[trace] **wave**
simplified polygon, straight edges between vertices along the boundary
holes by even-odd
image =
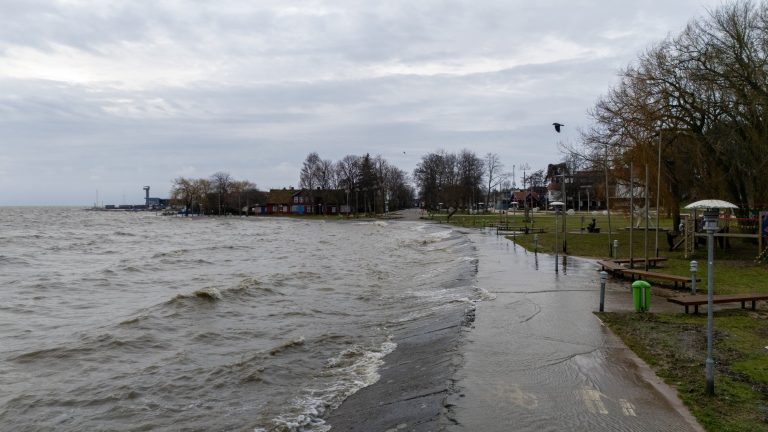
[[[271,349],[269,353],[272,357],[282,353],[287,350],[297,347],[303,346],[305,343],[305,339],[302,337],[294,340],[290,340],[282,344]]]
[[[380,377],[378,371],[385,361],[382,359],[397,348],[397,344],[388,339],[378,347],[368,348],[358,345],[344,350],[336,356],[328,359],[321,376],[333,378],[333,384],[321,389],[306,389],[303,395],[293,401],[294,408],[298,410],[298,414],[282,415],[271,420],[278,430],[297,431],[314,430],[326,432],[332,428],[322,418],[325,414],[339,407],[344,400],[361,389],[371,385],[378,381]]]
[[[0,264],[17,265],[28,265],[31,264],[27,261],[21,258],[8,256],[4,255],[0,255]]]
[[[187,249],[178,249],[180,250],[176,250],[167,252],[162,252],[156,253],[150,258],[156,259],[161,258],[172,257],[176,257],[181,256],[185,254],[190,250]]]
[[[170,299],[162,303],[135,312],[135,316],[125,319],[118,324],[123,325],[131,325],[140,323],[142,320],[163,314],[162,309],[169,307],[179,307],[190,306],[196,303],[201,305],[208,303],[215,303],[232,297],[237,298],[242,295],[255,296],[268,296],[273,295],[284,296],[284,294],[274,289],[267,287],[263,287],[258,279],[251,277],[245,277],[232,287],[227,288],[215,287],[211,286],[198,289],[191,292],[178,293]]]
[[[205,300],[214,301],[221,300],[223,297],[221,292],[218,288],[212,287],[207,287],[191,292],[193,293],[185,293],[177,294],[171,302],[174,302],[179,300],[183,300],[196,298]]]
[[[358,225],[372,225],[380,227],[386,227],[390,224],[384,221],[377,220],[375,221],[364,221],[356,222],[353,224]]]
[[[110,350],[116,350],[136,352],[144,352],[151,349],[156,349],[166,345],[147,333],[134,338],[122,338],[110,333],[105,333],[99,335],[82,337],[80,341],[72,344],[50,348],[41,349],[17,355],[7,360],[21,364],[27,364],[45,361],[54,361],[58,362],[72,359],[100,361],[107,355]]]

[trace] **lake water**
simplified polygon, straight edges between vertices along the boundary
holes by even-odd
[[[150,212],[96,212],[73,208],[26,208],[0,207],[0,430],[28,431],[137,430],[184,430],[321,431],[329,429],[321,417],[348,395],[375,381],[383,357],[396,348],[392,330],[475,298],[476,251],[466,237],[448,227],[414,222],[369,222],[257,218],[166,218]]]

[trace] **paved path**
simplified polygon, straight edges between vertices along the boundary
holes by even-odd
[[[604,327],[593,313],[599,302],[599,276],[594,263],[569,258],[565,267],[556,275],[552,256],[528,253],[510,241],[494,235],[471,234],[479,253],[478,287],[496,299],[478,304],[474,328],[468,331],[462,348],[464,363],[455,376],[455,392],[447,400],[449,411],[442,427],[450,431],[694,431],[701,430],[670,389],[665,386]],[[627,281],[609,283],[606,310],[630,309],[631,301]],[[654,301],[651,308],[669,308],[665,301]]]

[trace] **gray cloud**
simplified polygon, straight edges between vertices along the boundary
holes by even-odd
[[[176,176],[207,176],[220,169],[268,188],[296,184],[299,165],[309,151],[318,151],[323,158],[339,159],[346,154],[381,154],[403,169],[412,170],[423,153],[440,149],[499,153],[507,167],[527,163],[536,169],[558,160],[557,140],[576,141],[576,128],[588,126],[587,110],[615,81],[616,72],[650,44],[683,27],[688,20],[719,4],[719,0],[666,2],[552,1],[390,1],[386,2],[332,1],[162,1],[6,0],[0,24],[0,184],[4,185],[0,204],[92,204],[97,188],[104,202],[140,201],[142,185],[149,184],[162,196]],[[567,125],[564,133],[556,137],[549,126],[555,119]]]

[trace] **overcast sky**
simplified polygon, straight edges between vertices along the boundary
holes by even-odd
[[[430,151],[471,149],[479,155],[498,153],[509,172],[515,164],[518,185],[523,164],[537,170],[561,159],[556,142],[578,140],[577,129],[589,126],[588,111],[616,80],[618,71],[655,42],[681,30],[690,19],[704,15],[722,1],[692,0],[613,1],[609,0],[446,0],[313,1],[93,0],[0,0],[0,205],[93,204],[97,195],[104,204],[143,203],[142,185],[151,185],[153,196],[166,197],[174,177],[207,177],[219,170],[256,183],[260,189],[296,185],[302,160],[312,151],[335,161],[347,154],[379,154],[410,174],[422,156]],[[555,135],[551,122],[565,123],[563,133]]]

